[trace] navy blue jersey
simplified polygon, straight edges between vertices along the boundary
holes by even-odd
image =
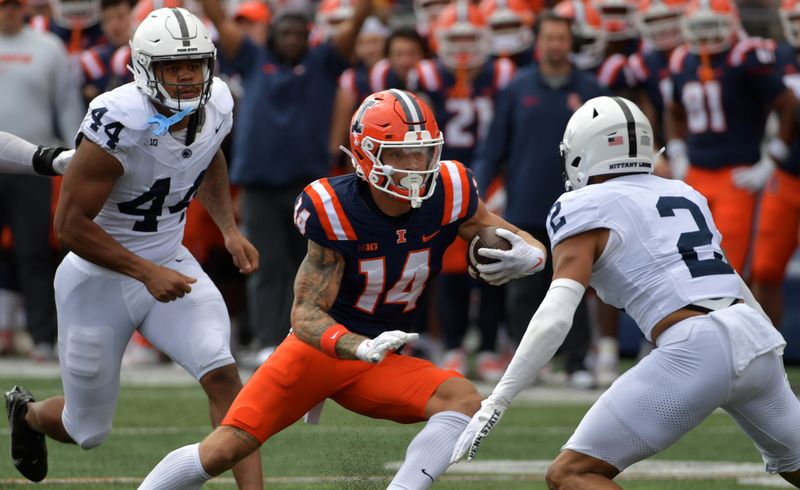
[[[392,88],[405,89],[405,82],[391,69],[389,61],[385,59],[381,59],[370,69],[363,65],[345,70],[340,77],[339,86],[354,96],[359,104],[371,94]]]
[[[31,27],[36,30],[43,32],[51,32],[56,35],[62,40],[70,55],[77,54],[90,48],[106,42],[106,40],[99,22],[81,30],[77,39],[73,39],[73,29],[60,26],[54,19],[43,16],[35,16],[30,21]]]
[[[776,50],[776,66],[783,79],[784,84],[793,91],[796,97],[800,98],[800,60],[798,60],[798,53],[796,49],[787,43],[781,43]],[[800,176],[800,138],[794,138],[790,148],[790,155],[780,164],[780,168],[796,176]]]
[[[471,172],[458,162],[443,161],[434,194],[419,207],[400,217],[388,217],[380,211],[370,195],[369,185],[354,174],[317,180],[306,187],[297,200],[295,208],[295,223],[302,234],[319,245],[336,251],[344,257],[345,265],[338,295],[328,314],[352,331],[373,338],[385,331],[396,330],[411,331],[418,312],[418,304],[430,280],[440,272],[444,251],[455,239],[460,225],[475,214],[478,204],[478,196]]]
[[[130,62],[130,46],[126,45],[117,47],[109,43],[104,43],[84,51],[79,58],[86,83],[95,86],[100,93],[111,90],[134,80],[133,75],[126,67]]]
[[[752,164],[760,159],[760,148],[767,117],[773,101],[785,88],[775,65],[774,52],[769,42],[756,38],[747,38],[737,42],[731,49],[709,57],[709,67],[704,67],[700,56],[689,52],[685,46],[677,48],[670,57],[670,69],[673,85],[673,100],[683,105],[687,116],[689,157],[692,164],[705,169],[717,169],[735,165]],[[704,74],[708,79],[703,81],[700,74]]]
[[[501,58],[485,64],[468,88],[469,94],[456,94],[456,76],[439,61],[422,60],[412,72],[409,79],[411,89],[419,92],[428,99],[444,136],[445,142],[441,158],[461,161],[468,166],[472,165],[474,149],[486,135],[489,125],[494,117],[494,106],[496,94],[510,83],[516,68],[509,59]]]
[[[613,94],[635,87],[636,83],[633,73],[628,63],[627,56],[619,53],[611,55],[604,59],[602,63],[590,71],[595,75],[599,84]]]
[[[662,123],[664,117],[665,101],[672,102],[672,83],[669,70],[669,53],[653,49],[646,52],[637,52],[629,57],[629,65],[637,84],[642,87],[655,110],[655,117],[654,126],[657,141],[664,142]]]

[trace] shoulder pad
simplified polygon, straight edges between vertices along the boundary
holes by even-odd
[[[610,228],[600,211],[601,205],[596,191],[601,189],[597,186],[593,186],[562,194],[549,211],[546,225],[552,248],[565,239],[583,232],[598,228]]]
[[[458,161],[452,160],[440,161],[440,177],[444,195],[444,209],[441,224],[443,226],[456,221],[471,218],[477,209],[478,203],[477,185],[471,171]]]
[[[139,131],[145,130],[150,126],[147,121],[154,111],[146,96],[140,93],[134,83],[128,83],[109,92],[104,93],[95,98],[89,105],[89,112],[101,108],[107,109],[105,114],[109,119],[120,123],[127,128]]]
[[[214,77],[212,87],[212,91],[210,99],[210,103],[214,105],[222,114],[230,114],[233,110],[234,102],[229,88],[225,82],[218,77]]]
[[[323,245],[327,242],[346,241],[356,240],[357,236],[355,231],[344,211],[338,195],[327,178],[323,178],[315,181],[305,187],[298,199],[295,206],[295,219],[296,225],[303,235]]]

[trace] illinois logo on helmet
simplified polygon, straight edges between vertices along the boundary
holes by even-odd
[[[740,19],[737,7],[732,0],[691,0],[687,7],[686,13],[681,20],[682,34],[690,52],[697,54],[703,53],[712,54],[720,53],[730,48],[741,29]]]
[[[534,15],[529,3],[524,0],[483,0],[480,4],[480,9],[487,20],[490,29],[491,41],[491,54],[498,56],[511,56],[530,49],[533,43],[533,33]]]
[[[634,38],[638,36],[638,31],[636,23],[637,0],[594,0],[594,6],[601,18],[602,28],[607,34],[609,41],[615,41],[626,40]]]
[[[440,166],[441,151],[444,140],[433,113],[425,103],[412,93],[396,89],[391,89],[372,94],[364,100],[352,118],[350,132],[350,150],[339,147],[349,155],[358,175],[376,189],[403,201],[409,201],[414,208],[420,207],[423,201],[433,195]],[[384,161],[386,150],[406,156],[424,156],[425,164],[417,169],[400,169]]]
[[[572,20],[572,32],[575,44],[576,57],[575,62],[580,69],[590,69],[599,65],[603,60],[607,42],[607,33],[603,30],[600,15],[588,1],[582,0],[563,0],[554,7],[554,11],[558,16]]]
[[[439,14],[432,28],[433,35],[433,48],[444,65],[452,69],[475,68],[484,64],[490,57],[491,42],[488,25],[484,16],[476,5],[466,0],[458,0],[454,3],[450,4]]]
[[[638,28],[643,38],[656,49],[662,51],[669,51],[680,45],[683,41],[681,31],[680,20],[686,9],[687,0],[642,0],[636,18]]]
[[[784,35],[787,42],[796,48],[800,47],[800,0],[783,0],[780,6],[779,15]]]

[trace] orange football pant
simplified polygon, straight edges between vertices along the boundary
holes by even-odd
[[[755,200],[755,193],[736,187],[732,180],[732,170],[738,167],[711,170],[690,166],[684,181],[706,197],[716,225],[722,236],[721,244],[730,264],[737,272],[742,273],[749,251],[754,216]]]
[[[448,379],[462,376],[456,372],[443,370],[428,361],[391,352],[378,365],[356,360],[337,360],[312,347],[290,334],[244,386],[229,409],[221,424],[245,430],[263,444],[268,438],[292,424],[323,400],[330,398],[349,410],[373,418],[393,420],[402,423],[413,423],[426,420],[425,409],[428,401],[442,382]]]
[[[798,230],[800,226],[800,178],[778,169],[764,189],[758,219],[758,226],[753,255],[752,279],[765,284],[779,284],[783,280],[786,268],[798,244]]]

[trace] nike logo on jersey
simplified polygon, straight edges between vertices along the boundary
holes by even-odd
[[[422,239],[423,243],[426,243],[433,239],[434,237],[438,235],[441,230],[438,230],[428,235],[423,234],[422,237]]]
[[[425,475],[429,477],[432,481],[435,481],[434,477],[429,474],[426,470],[427,469],[421,469],[421,472]]]
[[[220,125],[216,127],[215,132],[215,134],[219,132],[220,129],[223,124],[224,123],[220,123]]]
[[[175,259],[176,262],[181,262],[185,260],[186,259]]]

